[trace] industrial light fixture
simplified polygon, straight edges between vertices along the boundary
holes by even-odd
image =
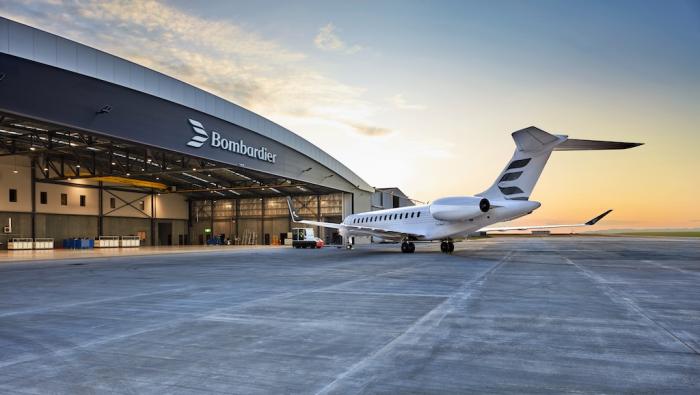
[[[126,176],[130,176],[130,173],[126,173]]]
[[[33,146],[32,146],[29,148],[31,151],[35,151],[37,149]]]
[[[115,162],[111,162],[111,165],[116,165],[116,163]]]
[[[96,112],[96,114],[105,114],[111,112],[112,108],[110,105],[106,105],[101,108],[101,109]]]

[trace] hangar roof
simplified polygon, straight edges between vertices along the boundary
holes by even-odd
[[[44,31],[34,28],[0,17],[0,51],[12,55],[63,69],[119,85],[173,102],[211,115],[226,121],[243,127],[263,136],[281,143],[324,165],[359,189],[371,192],[375,190],[352,171],[327,153],[291,131],[263,117],[233,103],[181,81],[145,67],[110,54]]]

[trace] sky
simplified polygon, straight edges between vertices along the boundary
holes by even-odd
[[[517,221],[522,224],[577,222],[610,208],[615,210],[600,228],[700,227],[700,2],[696,1],[399,1],[114,1],[0,0],[0,15],[83,43],[144,65],[211,92],[269,118],[319,146],[375,187],[398,187],[413,198],[424,202],[448,195],[472,195],[487,189],[511,157],[514,146],[510,132],[529,126],[575,138],[643,142],[643,146],[626,151],[554,152],[531,197],[543,206],[532,215]]]

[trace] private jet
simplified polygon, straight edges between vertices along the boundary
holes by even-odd
[[[528,200],[543,170],[548,159],[553,151],[601,150],[629,149],[643,144],[639,143],[570,139],[565,135],[553,135],[533,126],[511,133],[517,149],[494,183],[487,190],[472,196],[454,196],[440,198],[429,204],[388,209],[349,215],[340,223],[321,222],[302,219],[293,207],[291,198],[287,197],[288,204],[292,220],[297,223],[336,229],[347,243],[347,248],[352,248],[351,236],[372,236],[373,241],[384,242],[401,242],[401,252],[412,253],[416,250],[414,242],[439,241],[442,253],[453,253],[454,241],[467,239],[469,234],[476,232],[514,231],[570,227],[593,226],[613,210],[608,210],[588,221],[576,224],[492,227],[492,225],[528,215],[541,206],[540,202]]]

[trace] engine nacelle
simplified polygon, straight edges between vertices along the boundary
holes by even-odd
[[[437,220],[446,221],[462,221],[474,218],[486,212],[488,212],[491,206],[488,199],[474,196],[460,196],[456,197],[448,197],[435,200],[429,207],[430,214]]]

